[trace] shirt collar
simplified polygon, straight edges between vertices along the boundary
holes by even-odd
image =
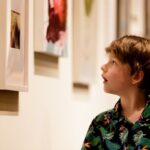
[[[144,110],[141,116],[142,118],[143,119],[150,120],[150,100],[147,100]]]
[[[113,109],[113,111],[115,114],[115,118],[122,118],[123,116],[122,117],[122,112],[121,99],[119,99],[115,105]],[[141,119],[145,119],[149,121],[150,121],[150,100],[147,100],[145,107],[142,114],[141,115]]]
[[[113,109],[113,111],[114,115],[112,115],[116,118],[114,119],[120,120],[118,119],[122,118],[122,112],[121,99],[119,99],[115,105]]]

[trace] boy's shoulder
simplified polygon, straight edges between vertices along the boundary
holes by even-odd
[[[97,123],[100,122],[102,122],[106,120],[110,120],[110,118],[112,118],[114,114],[114,109],[109,109],[109,110],[99,113],[94,119],[93,121]]]
[[[97,115],[96,116],[93,120],[93,122],[95,125],[98,124],[96,125],[101,124],[105,124],[103,125],[109,124],[115,122],[117,122],[121,117],[121,103],[120,99],[119,99],[113,108],[112,108],[100,113]]]

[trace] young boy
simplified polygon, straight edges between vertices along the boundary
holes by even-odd
[[[113,109],[107,111],[100,114],[94,118],[90,126],[84,141],[82,148],[82,150],[146,150],[150,149],[150,40],[142,37],[134,36],[125,36],[112,42],[110,46],[106,48],[106,52],[108,55],[108,62],[101,67],[104,87],[104,91],[108,93],[114,94],[119,96],[120,98]]]

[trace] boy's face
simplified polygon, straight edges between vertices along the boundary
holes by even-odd
[[[101,67],[102,71],[102,78],[104,79],[103,84],[104,82],[104,90],[105,92],[121,96],[122,95],[123,95],[129,90],[132,85],[131,78],[132,77],[130,73],[130,68],[128,64],[122,64],[117,58],[110,54],[108,55],[108,60],[106,64],[105,64]]]

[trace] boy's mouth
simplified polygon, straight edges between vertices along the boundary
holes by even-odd
[[[106,83],[108,80],[104,77],[106,76],[102,75],[103,81],[103,83]]]

